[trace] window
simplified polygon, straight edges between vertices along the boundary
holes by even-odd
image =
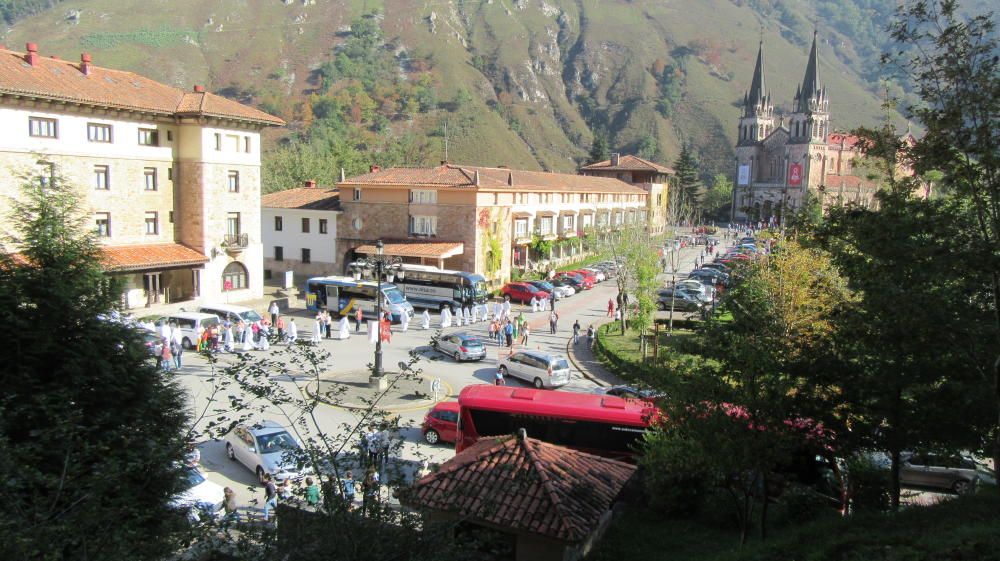
[[[226,140],[227,144],[231,145],[234,152],[241,152],[241,146],[240,137],[237,135],[226,135]]]
[[[239,192],[239,171],[228,171],[228,177],[227,184],[229,192],[234,193]]]
[[[410,235],[427,236],[432,236],[436,235],[436,229],[437,217],[431,216],[410,216],[409,225],[409,231]]]
[[[223,291],[230,291],[248,288],[247,278],[248,278],[247,269],[240,263],[235,261],[226,266],[222,274],[223,286]]]
[[[353,192],[353,201],[361,201],[361,189],[359,188],[355,188]]]
[[[274,219],[274,230],[277,231],[282,231],[283,229],[283,218],[280,216],[275,216]]]
[[[29,117],[29,134],[34,137],[57,138],[57,120],[55,119],[36,117]]]
[[[156,168],[144,168],[144,189],[147,191],[157,191],[157,177]]]
[[[138,142],[140,145],[151,146],[159,146],[158,137],[158,131],[154,129],[139,128],[138,133]]]
[[[245,136],[244,139],[244,151],[249,154],[252,150],[251,137],[249,136]]]
[[[219,132],[214,134],[215,146],[215,150],[217,151],[221,151],[222,149],[222,136]]]
[[[311,250],[308,248],[301,248],[301,263],[306,264],[311,263]]]
[[[110,190],[109,175],[109,167],[105,165],[94,166],[95,190]]]
[[[582,224],[584,229],[585,229],[592,226],[593,224],[593,215],[589,214],[585,214],[582,218]]]
[[[173,139],[172,131],[168,130],[167,132],[166,130],[167,137],[167,141],[172,143]]]
[[[302,218],[301,221],[301,232],[304,233],[309,233],[310,231],[310,219],[308,218]]]
[[[108,143],[112,142],[112,129],[111,125],[94,123],[88,123],[87,127],[88,141],[93,142]]]
[[[553,233],[553,218],[550,216],[540,217],[540,230],[542,235],[545,235]]]
[[[170,181],[174,180],[173,179],[172,167],[171,167],[167,169],[167,179]]]
[[[516,219],[515,222],[515,237],[524,237],[528,235],[528,219]]]
[[[229,212],[227,215],[227,234],[237,236],[241,233],[240,213],[236,212]]]
[[[416,204],[436,204],[437,200],[437,192],[434,190],[410,190],[409,194],[410,202]]]
[[[328,220],[326,219],[319,219],[319,233],[322,234],[327,234],[328,232]]]
[[[567,215],[563,217],[562,223],[562,227],[563,231],[570,231],[574,230],[574,222],[575,220],[573,215]]]
[[[111,237],[110,213],[104,212],[99,212],[95,214],[95,221],[98,237]]]
[[[145,214],[145,235],[158,235],[158,213],[154,211],[146,211]]]
[[[283,247],[281,246],[275,246],[274,249],[274,260],[277,261],[283,261]]]
[[[174,223],[174,211],[169,211],[168,216],[168,220],[170,223]]]

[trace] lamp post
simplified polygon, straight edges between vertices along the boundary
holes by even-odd
[[[381,290],[383,274],[390,284],[396,275],[402,280],[405,274],[401,267],[403,261],[398,257],[390,257],[383,255],[384,245],[380,239],[375,242],[376,255],[356,260],[353,265],[352,273],[356,281],[360,280],[364,272],[374,274],[376,285],[375,305],[376,315],[376,346],[374,360],[374,365],[371,383],[381,385],[384,372],[382,365],[382,354],[381,329],[383,296]]]

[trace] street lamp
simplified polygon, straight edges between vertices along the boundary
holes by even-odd
[[[352,265],[352,273],[355,280],[360,280],[363,273],[374,274],[376,285],[375,305],[376,313],[376,345],[374,361],[373,378],[380,379],[384,374],[382,363],[381,328],[383,296],[381,292],[381,286],[383,274],[386,278],[387,282],[392,283],[396,275],[401,280],[405,277],[405,273],[402,269],[402,260],[398,257],[383,256],[384,244],[380,239],[375,242],[376,256],[369,256],[356,260]],[[377,379],[372,383],[380,383]]]

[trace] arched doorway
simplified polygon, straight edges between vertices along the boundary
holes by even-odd
[[[249,288],[248,279],[248,273],[246,267],[241,263],[237,261],[233,261],[227,265],[222,274],[223,287],[223,291],[239,290]]]

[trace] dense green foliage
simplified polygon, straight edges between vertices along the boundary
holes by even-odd
[[[0,336],[5,341],[0,362],[0,478],[0,500],[5,504],[0,518],[0,557],[7,559],[159,559],[179,545],[178,536],[186,524],[184,516],[167,505],[181,487],[180,459],[184,454],[187,416],[182,392],[152,364],[136,330],[100,317],[116,308],[119,291],[100,269],[100,247],[91,233],[84,231],[76,191],[56,179],[51,187],[39,186],[37,180],[27,184],[11,211],[10,222],[18,225],[18,232],[4,241],[5,251],[0,252]],[[8,252],[18,247],[19,256]]]
[[[679,205],[690,209],[702,210],[701,197],[702,184],[699,178],[700,170],[699,164],[689,144],[682,145],[680,154],[674,164],[674,168],[676,173],[674,186],[679,196]]]
[[[7,25],[11,25],[20,19],[43,11],[58,5],[62,0],[0,0],[0,14]]]

